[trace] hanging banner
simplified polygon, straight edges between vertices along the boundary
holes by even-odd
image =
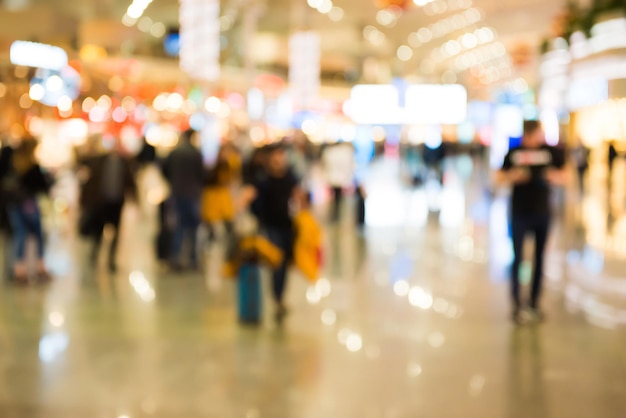
[[[301,31],[291,35],[289,42],[289,80],[291,93],[295,107],[300,109],[304,109],[308,108],[319,93],[320,85],[320,71],[321,41],[318,33],[311,31]]]
[[[220,54],[220,5],[219,0],[180,0],[179,18],[180,22],[180,63],[181,69],[194,79],[210,81],[216,81],[220,75],[220,66],[219,62]]]

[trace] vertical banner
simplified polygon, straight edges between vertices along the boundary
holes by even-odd
[[[321,41],[318,33],[311,31],[300,31],[291,35],[289,43],[289,79],[292,98],[296,109],[307,109],[310,105],[313,99],[317,97],[320,87],[320,71]]]
[[[220,66],[219,62],[220,52],[220,5],[219,0],[180,0],[179,18],[180,22],[180,63],[181,69],[194,79],[209,81],[216,81],[220,75]]]

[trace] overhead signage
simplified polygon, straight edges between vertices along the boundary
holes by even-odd
[[[220,0],[181,0],[179,9],[180,33],[180,68],[194,79],[212,81],[219,79],[220,75]]]
[[[301,31],[291,35],[289,42],[289,79],[292,97],[297,107],[307,109],[318,95],[320,87],[320,74],[321,40],[319,34],[313,31]]]

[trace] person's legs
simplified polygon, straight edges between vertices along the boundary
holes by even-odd
[[[14,265],[13,272],[16,279],[25,282],[27,273],[25,262],[25,250],[26,240],[28,232],[23,214],[23,213],[18,205],[9,205],[7,208],[7,213],[12,233]]]
[[[188,223],[187,227],[190,241],[190,261],[192,269],[196,269],[199,267],[198,258],[198,230],[201,222],[200,217],[200,202],[192,199],[187,202],[188,218]]]
[[[332,221],[338,221],[340,217],[342,199],[343,197],[343,191],[342,187],[332,187],[333,196],[332,217]]]
[[[216,228],[214,223],[206,223],[205,226],[206,226],[207,234],[207,242],[209,245],[213,243],[217,238]]]
[[[530,308],[537,311],[542,288],[544,256],[549,230],[549,216],[547,215],[537,217],[533,226],[535,237],[535,247],[534,268],[533,283],[532,281]]]
[[[283,252],[283,259],[280,266],[275,269],[272,273],[272,285],[273,297],[281,314],[284,314],[284,304],[283,299],[287,281],[287,272],[290,259],[290,255],[292,251],[291,232],[288,228],[273,228],[268,230],[268,239]]]
[[[27,231],[31,233],[35,237],[37,244],[37,270],[42,279],[49,279],[48,274],[46,270],[44,261],[45,247],[45,241],[41,218],[41,213],[38,205],[35,201],[31,209],[32,210],[25,214],[25,218],[27,227]]]
[[[578,171],[579,191],[582,195],[584,192],[584,187],[585,169],[579,166]]]
[[[175,200],[177,215],[177,225],[174,237],[173,252],[173,262],[178,268],[181,261],[181,254],[185,239],[189,239],[190,255],[190,259],[192,268],[197,268],[198,264],[197,247],[197,233],[200,222],[200,202],[193,199],[180,197]]]
[[[183,199],[177,197],[173,197],[173,203],[174,209],[176,213],[176,224],[173,235],[172,239],[171,260],[170,260],[175,267],[180,264],[180,257],[183,244],[184,240],[185,230],[185,218],[184,220],[185,213],[184,208],[185,210]]]
[[[527,221],[524,216],[512,215],[512,237],[514,257],[511,267],[511,293],[513,305],[514,315],[518,314],[521,307],[520,288],[519,272],[521,264],[523,260],[523,248],[524,240],[527,230]]]
[[[116,202],[107,205],[108,216],[108,220],[110,224],[114,227],[114,233],[109,251],[109,270],[114,273],[117,269],[117,265],[116,261],[117,251],[119,241],[121,220],[121,216],[123,208],[123,202]]]
[[[90,258],[93,265],[97,263],[100,251],[103,238],[104,228],[106,224],[105,213],[105,209],[101,206],[93,209],[93,245],[91,254]]]

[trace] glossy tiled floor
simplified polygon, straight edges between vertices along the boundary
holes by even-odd
[[[394,186],[393,164],[378,163],[369,181],[368,221],[371,226],[362,236],[346,223],[328,229],[327,272],[315,289],[294,274],[288,291],[292,313],[282,330],[267,321],[261,329],[242,328],[236,324],[233,283],[218,278],[220,248],[207,249],[205,274],[175,276],[161,272],[152,260],[150,209],[127,208],[125,215],[125,231],[120,256],[120,273],[113,276],[83,266],[85,248],[59,216],[52,218],[48,259],[58,278],[50,287],[17,288],[4,284],[0,289],[0,418],[197,418],[220,417],[263,418],[384,418],[399,417],[620,418],[626,415],[626,336],[620,322],[622,305],[619,252],[598,245],[607,242],[597,221],[606,213],[603,195],[588,195],[580,218],[576,194],[568,195],[564,221],[554,230],[547,270],[548,285],[544,301],[550,319],[544,324],[515,328],[510,324],[505,269],[511,251],[506,237],[506,209],[502,197],[489,204],[485,193],[473,183],[467,188],[462,175],[469,162],[463,159],[450,173],[443,192],[432,186],[410,192]],[[621,229],[616,226],[609,235],[619,240]],[[441,205],[440,214],[428,212]]]

